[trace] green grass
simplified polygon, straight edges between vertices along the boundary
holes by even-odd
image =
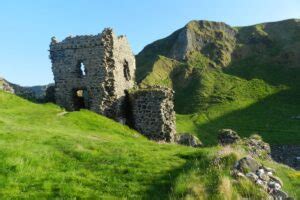
[[[34,104],[13,95],[0,91],[0,199],[101,199],[105,198],[114,199],[173,199],[192,198],[221,199],[224,192],[230,192],[236,197],[241,196],[258,198],[263,192],[257,192],[257,188],[251,183],[235,185],[233,180],[230,176],[230,169],[237,157],[232,155],[222,159],[216,166],[215,162],[216,156],[222,147],[214,147],[197,149],[171,144],[158,144],[148,140],[135,131],[104,117],[85,110],[78,112],[66,113],[60,108],[52,104]],[[300,184],[299,175],[294,170],[269,162],[269,166],[276,167],[280,173],[280,177],[286,181],[290,181],[286,185],[285,189],[294,196],[300,196],[295,190]],[[181,127],[188,128],[189,124],[182,124]],[[245,188],[239,191],[240,187]],[[230,188],[226,188],[229,183]]]
[[[231,128],[236,130],[242,136],[248,136],[254,133],[257,133],[263,136],[264,140],[272,144],[300,144],[300,125],[299,120],[293,118],[293,116],[298,116],[300,112],[300,98],[296,80],[282,81],[276,85],[272,85],[270,80],[265,81],[259,77],[251,77],[243,78],[230,74],[225,73],[221,70],[207,68],[202,64],[204,60],[196,57],[187,64],[181,63],[162,56],[154,63],[153,71],[143,80],[141,84],[150,85],[160,85],[175,88],[175,107],[177,114],[178,132],[189,132],[198,136],[205,145],[215,145],[218,130],[224,128]],[[278,73],[271,70],[271,73]],[[291,81],[295,82],[294,86]],[[270,77],[274,78],[274,74]]]
[[[75,112],[62,115],[63,110],[56,106],[50,104],[44,105],[33,104],[9,94],[0,92],[0,189],[0,199],[19,199],[24,198],[28,199],[59,198],[86,198],[113,197],[118,198],[123,197],[134,198],[155,195],[154,189],[159,189],[168,195],[170,180],[173,170],[181,167],[186,161],[179,156],[183,153],[193,153],[195,149],[172,145],[159,145],[146,139],[134,131],[113,121],[88,111]]]
[[[194,155],[190,156],[183,169],[184,173],[179,174],[174,183],[173,191],[171,195],[171,199],[207,199],[216,200],[249,198],[250,199],[266,199],[266,193],[249,181],[241,179],[236,180],[232,178],[230,171],[236,160],[246,155],[240,145],[235,147],[215,148],[206,148]],[[299,187],[300,179],[299,172],[292,170],[289,168],[275,163],[271,161],[257,160],[262,163],[275,169],[277,176],[281,177],[284,182],[284,190],[294,197],[299,197],[300,191],[298,190],[292,190],[296,187]]]
[[[183,132],[189,132],[197,135],[205,145],[215,145],[217,130],[224,128],[233,128],[242,136],[248,136],[254,133],[258,133],[268,142],[272,144],[300,144],[300,122],[292,117],[300,115],[300,67],[299,63],[300,41],[300,26],[299,21],[292,19],[279,22],[261,24],[245,27],[234,28],[237,32],[234,42],[231,36],[218,28],[224,25],[211,22],[191,21],[184,28],[193,32],[204,40],[210,40],[209,44],[201,49],[188,53],[186,60],[177,61],[169,57],[172,47],[172,41],[176,45],[178,34],[182,29],[178,30],[168,37],[148,45],[137,57],[137,76],[140,84],[169,86],[175,90],[175,108],[177,115],[178,131]],[[178,48],[185,48],[182,46],[175,46]]]
[[[215,145],[217,136],[218,130],[224,128],[231,128],[237,131],[242,136],[247,137],[254,133],[257,133],[262,136],[265,141],[272,144],[300,144],[300,125],[299,120],[291,118],[299,114],[299,105],[292,102],[282,100],[283,96],[287,98],[290,91],[284,91],[277,94],[275,94],[257,102],[249,101],[233,102],[214,106],[203,112],[190,115],[178,115],[177,119],[178,129],[182,132],[191,132],[198,136],[205,145]]]

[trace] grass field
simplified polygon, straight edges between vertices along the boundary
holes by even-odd
[[[116,198],[143,199],[175,199],[188,198],[223,199],[224,195],[230,195],[233,199],[243,196],[256,199],[265,195],[250,183],[235,183],[229,175],[230,168],[238,157],[235,153],[224,156],[218,164],[213,164],[217,154],[222,148],[218,146],[214,147],[197,149],[171,144],[158,144],[146,139],[138,133],[109,119],[88,111],[83,110],[79,112],[66,113],[60,108],[52,104],[34,104],[13,95],[0,91],[0,199],[94,199],[107,198],[112,199]],[[280,177],[286,182],[284,187],[291,195],[300,197],[299,189],[300,177],[299,173],[289,168],[273,163],[267,164],[276,169]]]

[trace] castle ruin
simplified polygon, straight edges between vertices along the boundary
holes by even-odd
[[[135,58],[130,48],[126,38],[124,36],[116,37],[113,33],[111,29],[105,29],[102,33],[95,36],[83,36],[69,37],[61,42],[57,42],[53,37],[50,47],[50,55],[56,88],[55,92],[56,102],[60,105],[71,111],[78,110],[84,108],[100,113],[108,117],[116,119],[123,116],[121,106],[125,95],[124,91],[134,87],[135,65]]]
[[[93,36],[84,36],[68,37],[59,43],[53,36],[50,46],[50,56],[55,84],[55,99],[57,104],[65,108],[69,111],[74,111],[82,109],[88,109],[118,121],[129,125],[149,138],[154,140],[172,142],[175,136],[175,117],[173,101],[173,90],[158,87],[139,90],[133,89],[135,85],[135,57],[132,52],[126,37],[122,36],[117,37],[111,29],[104,29],[103,33]]]

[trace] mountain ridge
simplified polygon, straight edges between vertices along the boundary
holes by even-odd
[[[182,55],[190,52],[187,51],[201,51],[201,44],[206,43],[215,45],[214,49],[218,50],[224,48],[227,50],[231,50],[232,45],[234,45],[235,41],[226,41],[228,37],[232,40],[240,40],[245,43],[267,43],[266,33],[262,30],[262,26],[275,26],[279,25],[283,26],[285,25],[287,26],[296,25],[297,31],[293,34],[298,34],[296,39],[299,40],[299,34],[300,33],[296,32],[300,30],[300,19],[290,19],[277,22],[269,22],[261,23],[249,26],[232,27],[223,22],[218,22],[202,20],[193,20],[189,22],[183,27],[175,31],[168,36],[162,39],[153,42],[145,46],[143,50],[137,54],[137,65],[140,66],[137,72],[137,77],[141,80],[146,74],[141,72],[144,63],[142,61],[144,55],[153,56],[152,54],[161,55],[174,59],[181,60],[185,60],[187,55]],[[183,34],[187,31],[191,32],[190,33],[195,35],[197,31],[206,37],[193,37],[189,40],[193,43],[188,45],[193,49],[186,50],[185,46],[189,46],[182,40],[188,40],[190,36]],[[224,66],[230,63],[225,61],[223,62],[218,63]],[[215,35],[209,35],[212,30],[216,30]],[[248,37],[249,40],[250,41],[245,41],[244,37]],[[228,31],[224,34],[222,33],[223,29]],[[276,36],[284,35],[279,32]],[[233,38],[231,37],[236,36],[237,34],[238,38]],[[191,33],[192,28],[195,30]],[[211,40],[215,40],[212,44]],[[249,38],[250,33],[252,37]],[[200,43],[200,46],[197,44],[195,43]],[[247,30],[249,34],[247,36]],[[281,39],[285,39],[283,36]],[[225,40],[223,41],[223,45],[221,40]],[[214,53],[212,52],[206,52],[209,53]],[[221,45],[219,47],[216,45]],[[176,48],[178,52],[175,51]],[[196,49],[200,47],[200,49]],[[290,38],[291,36],[287,37]]]
[[[241,27],[237,28],[231,27],[222,22],[197,21],[193,20],[164,39],[158,40],[148,45],[136,56],[137,62],[137,79],[139,83],[150,74],[156,61],[162,56],[190,65],[194,68],[203,68],[223,70],[223,72],[248,80],[254,78],[258,78],[264,80],[271,85],[277,85],[284,84],[289,86],[293,83],[297,82],[297,77],[289,76],[299,72],[300,66],[298,59],[300,59],[300,20],[294,19],[291,19],[278,22],[263,23],[252,26]],[[273,77],[267,77],[268,71],[272,71],[273,69],[278,71],[277,76],[272,80]],[[188,30],[194,36],[189,36],[185,34]],[[278,77],[280,72],[285,77]],[[256,65],[252,68],[248,67],[250,65]],[[284,31],[278,30],[285,27]],[[294,79],[288,83],[288,79]],[[262,66],[261,69],[256,69]]]
[[[0,78],[0,90],[7,91],[5,92],[13,93],[19,96],[32,101],[39,102],[54,102],[54,93],[53,95],[54,89],[53,91],[54,84],[51,83],[46,85],[26,86],[21,86],[17,84],[12,83],[1,77]]]

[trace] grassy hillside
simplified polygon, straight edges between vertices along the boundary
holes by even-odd
[[[193,149],[168,145],[159,145],[144,138],[134,131],[113,121],[88,111],[84,111],[65,114],[59,107],[50,104],[46,105],[41,105],[30,103],[15,96],[0,92],[0,177],[0,199],[18,198],[36,199],[57,197],[66,198],[88,198],[109,197],[120,197],[125,196],[133,198],[144,195],[148,196],[152,189],[159,187],[163,191],[168,190],[169,177],[165,177],[174,170],[181,167],[186,161],[180,155],[193,153]]]
[[[138,79],[142,85],[154,85],[158,84],[170,87],[175,90],[175,108],[178,115],[179,130],[183,132],[190,132],[199,136],[206,145],[216,144],[216,134],[219,128],[235,128],[243,137],[258,132],[268,142],[274,144],[300,144],[300,121],[294,118],[300,115],[300,67],[299,63],[300,55],[300,20],[291,19],[279,22],[261,24],[245,27],[231,27],[223,23],[202,21],[192,21],[166,38],[155,42],[147,46],[137,56]],[[182,54],[185,59],[178,59],[178,54]]]
[[[160,144],[147,140],[136,132],[111,120],[91,112],[83,110],[79,112],[66,113],[60,108],[52,104],[34,104],[13,95],[0,91],[0,199],[98,199],[102,198],[159,199],[179,199],[183,198],[214,199],[224,199],[224,195],[236,200],[242,196],[253,199],[262,198],[265,194],[249,182],[235,182],[230,175],[230,169],[235,161],[244,154],[240,150],[232,151],[219,157],[219,153],[225,151],[220,147],[216,147],[196,149],[177,145],[165,144]],[[295,197],[300,197],[299,189],[300,177],[299,173],[289,168],[267,161],[268,166],[275,168],[278,174],[285,183],[284,189]],[[219,163],[214,162],[218,157]]]

